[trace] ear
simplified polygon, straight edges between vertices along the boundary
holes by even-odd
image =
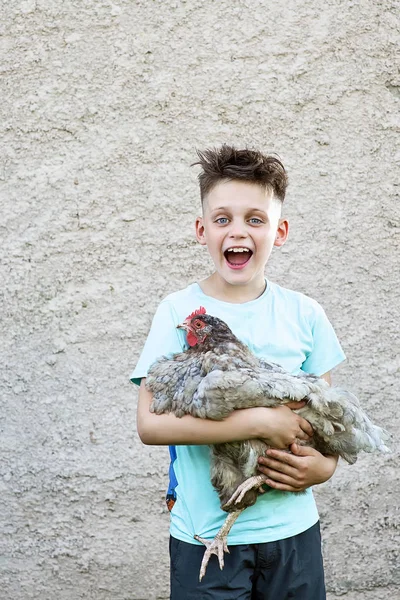
[[[285,219],[280,219],[279,222],[278,226],[274,243],[274,246],[278,246],[279,247],[284,245],[287,239],[289,231],[289,224],[287,220]]]
[[[197,217],[196,220],[195,224],[196,238],[198,242],[202,245],[207,245],[207,243],[205,237],[205,232],[204,228],[203,219],[202,217]]]

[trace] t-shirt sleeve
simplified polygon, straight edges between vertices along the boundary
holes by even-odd
[[[172,305],[167,300],[163,300],[159,306],[154,316],[148,336],[136,366],[129,379],[137,385],[140,385],[141,379],[146,376],[150,367],[156,360],[162,356],[168,356],[183,351],[185,347],[185,339],[183,331],[176,328],[179,323],[178,317]]]
[[[301,367],[302,371],[320,376],[331,370],[339,364],[346,358],[333,328],[322,307],[316,302],[311,325],[312,336],[313,342],[312,347]]]

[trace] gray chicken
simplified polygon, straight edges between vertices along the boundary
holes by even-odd
[[[291,375],[278,365],[258,358],[237,338],[223,321],[206,313],[201,306],[178,327],[187,331],[188,350],[169,358],[163,357],[152,365],[147,375],[146,386],[153,396],[151,411],[157,414],[172,412],[178,417],[188,414],[197,417],[218,420],[225,419],[233,410],[254,407],[276,407],[292,401],[306,401],[306,405],[297,412],[312,425],[314,432],[309,444],[323,454],[339,455],[352,465],[360,451],[389,451],[384,442],[389,437],[386,432],[372,423],[360,406],[358,399],[350,392],[329,385],[326,381],[310,374]],[[217,554],[221,570],[224,566],[223,553],[227,550],[227,536],[234,522],[242,511],[256,502],[258,495],[264,492],[265,476],[257,472],[258,457],[264,454],[268,446],[260,439],[211,445],[211,481],[219,496],[222,510],[230,513],[213,541],[194,536],[205,545],[206,549],[200,572],[200,581],[204,575],[211,554]]]

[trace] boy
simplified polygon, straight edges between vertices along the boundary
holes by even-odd
[[[290,372],[297,373],[301,370],[319,375],[330,382],[330,370],[345,358],[334,332],[322,308],[311,298],[281,287],[265,279],[264,271],[273,247],[284,245],[288,234],[288,221],[280,216],[288,179],[279,159],[255,151],[240,150],[226,145],[199,153],[202,216],[196,219],[196,236],[199,243],[206,246],[216,268],[209,277],[169,296],[162,301],[156,313],[143,352],[130,379],[140,385],[138,409],[138,433],[145,444],[169,445],[171,454],[170,483],[167,498],[171,512],[171,600],[202,598],[226,600],[250,599],[265,600],[324,600],[325,594],[318,515],[310,486],[328,480],[335,471],[338,457],[324,456],[311,448],[296,445],[296,439],[308,440],[312,433],[311,425],[291,410],[304,404],[296,403],[277,408],[253,408],[235,411],[222,422],[194,418],[188,415],[180,419],[171,414],[156,415],[149,412],[151,394],[145,389],[145,378],[149,367],[159,356],[181,352],[186,346],[184,334],[175,327],[200,306],[204,306],[208,313],[223,319],[237,336],[258,356],[280,364]],[[259,459],[260,471],[269,477],[270,491],[260,496],[255,505],[246,509],[240,516],[230,532],[224,570],[220,572],[217,559],[211,556],[204,579],[199,584],[198,577],[204,548],[193,536],[213,539],[227,515],[220,509],[218,497],[210,482],[208,444],[248,439],[263,438],[273,449]]]

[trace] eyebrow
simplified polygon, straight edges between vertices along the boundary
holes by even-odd
[[[217,206],[219,207],[215,208],[209,212],[215,213],[213,212],[218,212],[221,210],[233,210],[228,206]],[[265,210],[264,210],[261,208],[248,208],[250,209],[245,212],[260,212],[266,214]]]
[[[220,206],[222,207],[218,207],[210,211],[212,213],[220,211],[223,211],[228,210],[228,207]]]
[[[232,210],[228,207],[222,206],[220,207],[218,207],[210,211],[211,214],[213,214],[217,212],[223,212]],[[267,215],[266,211],[263,210],[259,208],[251,208],[245,213],[253,213],[255,212]]]

